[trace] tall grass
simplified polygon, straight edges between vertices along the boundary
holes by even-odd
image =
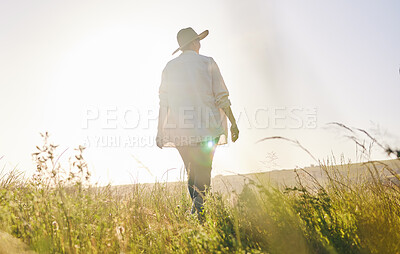
[[[250,181],[239,194],[210,193],[205,204],[205,220],[201,223],[189,212],[191,205],[185,183],[158,183],[150,186],[137,184],[123,189],[110,186],[98,187],[89,184],[90,174],[84,159],[84,147],[78,148],[69,168],[65,169],[58,163],[59,155],[57,146],[49,143],[47,134],[43,134],[44,142],[33,155],[37,168],[36,174],[30,179],[25,179],[16,171],[8,175],[4,174],[0,177],[0,229],[22,240],[38,253],[400,253],[400,187],[387,180],[387,174],[397,178],[396,172],[387,167],[380,168],[373,162],[364,164],[369,170],[367,175],[354,178],[328,160],[319,164],[327,180],[322,184],[305,172],[298,171],[298,184],[294,187],[275,186],[261,181]]]

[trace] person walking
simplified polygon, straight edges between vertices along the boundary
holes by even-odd
[[[160,105],[156,143],[159,148],[168,147],[175,147],[179,152],[184,163],[188,178],[188,190],[193,203],[192,208],[192,213],[197,212],[199,216],[203,216],[204,197],[210,186],[213,156],[217,145],[227,144],[228,131],[227,124],[227,117],[231,124],[231,139],[234,143],[239,138],[239,131],[230,106],[229,93],[216,62],[210,57],[204,56],[199,54],[201,40],[209,34],[208,30],[198,34],[190,27],[179,30],[177,37],[179,48],[173,52],[173,56],[177,51],[183,51],[180,55],[167,63],[163,71],[159,94]]]

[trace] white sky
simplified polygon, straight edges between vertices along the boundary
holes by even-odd
[[[208,28],[210,35],[202,41],[201,54],[212,56],[218,64],[229,90],[234,113],[239,120],[240,137],[237,142],[217,149],[214,161],[213,174],[246,173],[272,169],[261,162],[273,151],[278,157],[274,168],[291,168],[315,163],[303,151],[283,141],[272,141],[255,144],[261,138],[276,135],[298,140],[318,158],[323,159],[332,154],[355,160],[355,145],[344,137],[345,133],[325,128],[328,122],[336,121],[352,126],[367,129],[392,146],[399,145],[400,45],[400,2],[396,1],[230,1],[67,1],[1,1],[0,6],[0,139],[0,166],[10,169],[16,166],[30,174],[33,170],[31,154],[41,142],[39,132],[49,131],[54,142],[61,145],[60,151],[69,147],[69,151],[88,140],[93,144],[85,152],[96,182],[119,184],[167,179],[165,173],[169,168],[168,180],[177,180],[183,164],[176,149],[157,149],[152,141],[156,134],[159,84],[163,67],[172,58],[171,53],[177,48],[176,33],[182,28],[191,26],[199,33]],[[114,147],[96,147],[93,143],[96,138],[114,137],[149,140],[152,146]],[[296,107],[301,120],[305,122],[305,110],[316,108],[317,128],[307,129],[304,122],[300,128],[293,128],[296,124],[287,112]],[[140,114],[140,124],[134,129],[124,129],[123,115],[126,109],[136,109]],[[117,128],[105,129],[106,110],[116,108],[117,120],[108,121]],[[84,128],[88,108],[100,114]],[[286,118],[273,125],[275,107]],[[136,116],[130,112],[127,116],[127,121],[135,122]],[[374,159],[385,158],[382,152],[375,152]],[[150,170],[151,174],[136,161],[133,156],[142,162]]]

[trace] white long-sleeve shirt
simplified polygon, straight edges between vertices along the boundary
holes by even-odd
[[[228,100],[229,93],[216,62],[210,57],[204,56],[199,54],[194,51],[189,50],[183,52],[180,56],[170,61],[163,70],[161,84],[159,89],[160,107],[165,107],[169,110],[165,119],[160,119],[162,127],[159,133],[163,140],[164,147],[173,146],[190,145],[201,142],[207,142],[219,137],[219,145],[227,143],[228,130],[227,127],[227,118],[222,109],[231,105],[229,98]]]

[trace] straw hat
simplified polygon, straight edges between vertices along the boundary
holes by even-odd
[[[178,43],[180,47],[173,52],[172,55],[181,50],[186,46],[192,42],[197,39],[201,40],[205,38],[209,33],[209,31],[207,30],[203,31],[202,33],[198,34],[190,27],[182,29],[178,32],[177,37]]]

